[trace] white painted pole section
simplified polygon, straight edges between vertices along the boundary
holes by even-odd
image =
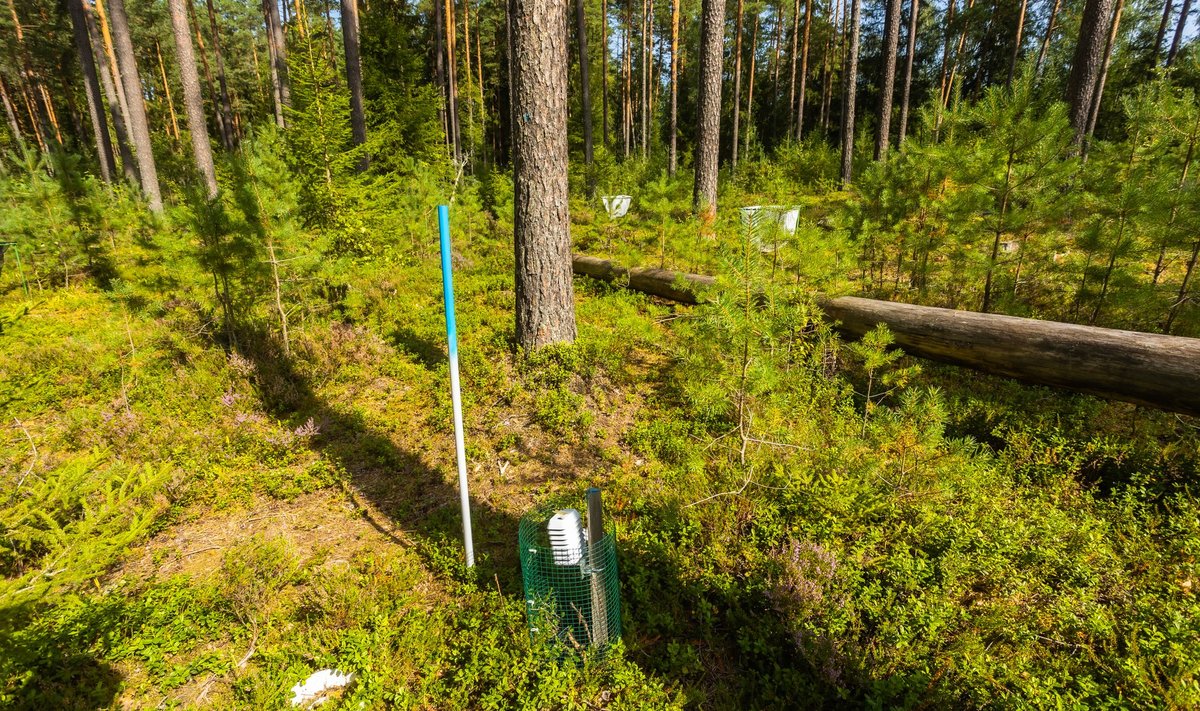
[[[463,521],[463,532],[466,566],[474,567],[473,541],[462,416],[462,411],[452,277],[452,253],[450,241],[448,206],[440,204],[438,211],[446,325],[447,331],[456,456],[459,478],[460,498]]]

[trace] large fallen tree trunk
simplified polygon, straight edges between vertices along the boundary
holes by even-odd
[[[845,337],[858,338],[879,324],[885,324],[894,335],[896,345],[913,355],[1005,376],[1024,382],[1059,387],[1192,415],[1200,415],[1200,339],[1185,338],[898,303],[854,297],[843,297],[820,302],[821,308]],[[701,291],[715,282],[711,277],[661,270],[625,270],[606,261],[577,255],[573,260],[576,273],[625,284],[630,288],[685,303],[696,303]]]
[[[710,276],[691,274],[664,269],[644,268],[627,269],[607,260],[581,255],[573,255],[572,264],[574,273],[625,286],[630,289],[683,303],[696,304],[698,295],[705,289],[715,284],[715,279]]]

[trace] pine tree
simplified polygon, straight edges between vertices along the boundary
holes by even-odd
[[[510,0],[514,47],[514,110],[521,119],[514,126],[514,199],[516,318],[516,339],[519,346],[530,352],[551,344],[573,342],[576,337],[569,230],[567,167],[567,4],[547,0]]]

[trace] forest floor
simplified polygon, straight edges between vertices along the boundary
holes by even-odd
[[[356,674],[340,708],[778,708],[786,706],[1188,705],[1200,702],[1199,506],[1190,487],[1200,456],[1200,430],[1193,420],[926,364],[839,342],[803,311],[742,324],[727,303],[688,308],[577,278],[578,344],[528,355],[512,353],[511,227],[466,204],[454,239],[466,430],[478,566],[464,568],[437,261],[429,239],[350,266],[341,293],[307,286],[285,341],[269,308],[245,311],[234,347],[224,347],[206,273],[175,267],[194,241],[170,230],[122,235],[110,252],[119,280],[105,288],[77,273],[66,285],[37,284],[30,299],[8,275],[0,286],[0,481],[12,481],[0,527],[0,706],[58,708],[286,708],[291,687],[322,667]],[[620,552],[625,635],[616,654],[576,666],[527,631],[516,542],[517,520],[537,504],[580,501],[589,485],[602,486]],[[577,248],[634,263],[730,275],[715,244],[737,244],[735,217],[717,225],[715,241],[651,217],[616,226],[583,206],[575,214]],[[822,244],[804,244],[779,268],[786,281],[828,287],[852,276]],[[737,402],[754,420],[731,419]]]

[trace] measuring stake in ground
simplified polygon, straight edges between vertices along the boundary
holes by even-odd
[[[468,567],[474,567],[474,555],[462,416],[462,411],[452,276],[452,256],[449,225],[448,206],[439,205],[438,213],[446,327],[447,332],[457,467],[458,471],[466,563]]]

